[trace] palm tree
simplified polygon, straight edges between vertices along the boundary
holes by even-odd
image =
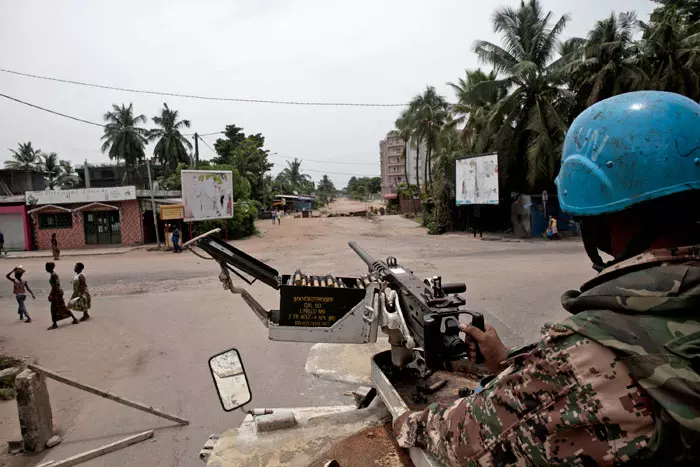
[[[53,190],[57,183],[57,180],[62,172],[62,168],[59,162],[57,153],[51,152],[50,154],[41,154],[41,168],[47,183],[49,189]]]
[[[303,160],[299,160],[295,157],[293,161],[287,161],[287,167],[279,174],[278,179],[288,184],[291,190],[299,192],[308,187],[311,177],[308,175],[302,173],[300,167]]]
[[[395,122],[395,126],[399,136],[404,142],[404,147],[402,157],[404,164],[404,173],[408,176],[408,161],[407,157],[408,153],[408,145],[411,138],[413,130],[412,125],[412,116],[409,110],[405,109],[400,116]],[[417,179],[418,188],[420,187],[419,180]]]
[[[639,24],[644,33],[641,47],[644,54],[644,60],[649,70],[651,85],[654,89],[679,93],[687,96],[696,101],[700,100],[700,27],[698,23],[688,24],[671,9],[663,18],[662,22],[647,24],[640,22]]]
[[[5,165],[7,169],[33,171],[40,167],[41,161],[40,157],[42,153],[40,149],[33,148],[31,142],[24,143],[18,143],[18,150],[9,149],[12,154],[12,160],[5,161]]]
[[[79,177],[77,173],[73,167],[70,161],[64,160],[60,160],[59,164],[61,172],[57,179],[58,184],[60,185],[62,189],[69,189],[73,187],[79,183]]]
[[[462,142],[469,151],[473,150],[476,142],[476,136],[484,131],[489,121],[488,117],[494,105],[501,99],[507,95],[507,89],[504,83],[498,80],[495,71],[491,71],[487,76],[480,68],[473,71],[467,70],[465,78],[459,78],[457,83],[448,82],[447,84],[454,90],[457,98],[457,103],[451,106],[452,113],[456,116],[454,122],[458,124],[465,123],[461,136]]]
[[[637,64],[637,56],[633,38],[634,29],[637,23],[635,12],[625,12],[616,17],[613,12],[608,18],[597,22],[594,28],[589,32],[587,40],[578,48],[571,47],[572,41],[568,42],[570,48],[569,53],[564,59],[565,65],[562,70],[568,76],[573,76],[576,88],[574,90],[587,107],[599,101],[618,94],[643,88],[647,76]]]
[[[426,156],[424,174],[424,179],[428,187],[432,181],[431,166],[432,168],[431,159],[432,151],[436,145],[438,136],[449,115],[449,105],[443,96],[439,95],[433,86],[428,86],[422,94],[415,96],[409,104],[409,111],[412,117],[414,132],[418,139],[426,141]]]
[[[118,162],[123,159],[127,168],[127,178],[131,184],[133,180],[133,172],[138,163],[142,162],[145,157],[145,148],[149,131],[136,125],[147,122],[146,116],[142,114],[135,116],[131,102],[127,108],[124,104],[119,106],[113,103],[112,110],[105,113],[103,117],[105,122],[104,133],[101,139],[104,141],[101,147],[103,153],[108,152],[109,158]]]
[[[192,149],[192,144],[181,133],[181,128],[190,128],[190,121],[184,119],[178,121],[179,112],[168,107],[167,103],[163,103],[163,107],[160,112],[160,115],[152,117],[152,121],[160,127],[149,131],[148,136],[149,141],[157,141],[153,154],[163,166],[166,172],[174,172],[179,163],[189,163],[190,159],[187,151]]]
[[[572,94],[560,88],[561,80],[552,64],[560,36],[570,18],[564,14],[554,24],[550,21],[552,14],[544,12],[538,0],[522,1],[518,9],[507,7],[497,9],[493,17],[494,31],[502,35],[503,47],[484,41],[475,42],[474,49],[481,61],[492,65],[495,71],[505,77],[495,81],[498,85],[506,86],[511,92],[495,104],[488,118],[488,126],[494,129],[495,135],[484,132],[478,137],[477,146],[486,146],[488,140],[496,141],[509,160],[526,169],[528,186],[532,191],[537,187],[550,186],[558,170],[559,159],[558,154],[567,126],[563,117],[572,100]]]

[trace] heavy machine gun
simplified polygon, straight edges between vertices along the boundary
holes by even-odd
[[[387,334],[391,345],[391,362],[395,367],[415,367],[423,377],[436,370],[451,369],[451,362],[468,357],[467,346],[459,334],[459,315],[472,315],[472,325],[484,331],[484,320],[482,314],[465,309],[466,301],[458,294],[466,292],[466,284],[443,284],[440,276],[421,280],[391,256],[385,261],[377,261],[353,241],[348,244],[368,266],[368,275],[360,277],[306,276],[298,270],[294,274],[281,275],[275,269],[212,235],[219,229],[190,240],[182,247],[197,246],[207,253],[219,264],[221,271],[219,277],[225,289],[240,295],[268,329],[270,340],[322,343],[365,343],[376,342],[378,328]],[[258,280],[280,292],[279,309],[267,310],[244,288],[233,285],[231,272],[249,285]],[[481,363],[482,356],[477,352],[477,363]]]

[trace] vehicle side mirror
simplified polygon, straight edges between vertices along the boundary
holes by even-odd
[[[252,395],[240,354],[237,349],[230,349],[213,356],[209,360],[209,365],[212,376],[223,410],[227,412],[232,411],[249,403],[252,399]]]

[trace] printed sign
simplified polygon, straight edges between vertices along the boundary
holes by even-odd
[[[26,204],[31,206],[36,205],[63,204],[76,203],[104,202],[108,202],[132,200],[136,200],[136,191],[135,186],[125,186],[123,187],[97,188],[58,190],[28,191],[25,194],[25,198]]]
[[[184,216],[184,204],[177,204],[175,205],[166,205],[160,206],[160,220],[173,220],[182,219]]]
[[[182,195],[184,206],[184,221],[186,222],[216,219],[225,219],[233,217],[233,210],[232,171],[181,170]]]
[[[490,154],[486,155],[456,160],[456,185],[455,189],[457,205],[483,204],[499,204],[498,158],[497,154]]]

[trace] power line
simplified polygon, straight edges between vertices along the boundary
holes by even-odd
[[[0,97],[3,97],[21,104],[65,118],[103,128],[105,127],[105,125],[95,122],[65,114],[60,112],[45,108],[22,100],[0,93]],[[199,135],[200,137],[205,136],[209,136],[224,133],[220,131],[218,132],[212,132]],[[192,133],[190,134],[183,134],[183,136],[192,136],[196,133]],[[203,140],[200,138],[201,141],[205,141]]]
[[[322,160],[318,160],[303,158],[302,160],[304,161],[320,163],[330,163],[334,164],[353,165],[361,165],[376,164],[376,162],[369,163],[359,162],[344,162],[340,161]],[[278,154],[268,154],[268,156],[280,157],[286,160],[293,160]]]
[[[91,83],[52,77],[38,75],[0,68],[0,72],[26,77],[43,80],[63,83],[118,91],[165,96],[186,98],[203,100],[270,104],[307,106],[346,107],[403,107],[408,104],[403,103],[399,104],[385,103],[360,103],[338,102],[301,101],[285,100],[275,100],[221,97],[207,96],[177,93],[137,89]]]
[[[42,107],[4,94],[0,93],[0,97],[43,111],[69,119],[80,122],[103,128],[106,126],[105,125],[65,114]],[[323,171],[310,169],[304,169],[307,171],[327,174],[356,176],[367,177],[373,177],[370,175]],[[198,139],[215,154],[219,155],[204,139],[200,138]],[[326,161],[306,159],[304,159],[311,162],[332,163],[342,164],[343,162]],[[286,160],[293,160],[277,154],[269,154],[269,155],[281,157]],[[345,162],[345,164],[363,164],[361,163],[355,163]],[[284,165],[279,163],[274,163],[274,165]]]
[[[104,128],[105,125],[65,114],[55,111],[33,104],[24,101],[4,94],[0,94],[0,96],[5,98],[28,106],[33,108],[66,118],[76,121]]]
[[[199,138],[200,141],[205,144],[205,146],[209,148],[212,152],[218,156],[218,154],[206,141],[201,138]]]

